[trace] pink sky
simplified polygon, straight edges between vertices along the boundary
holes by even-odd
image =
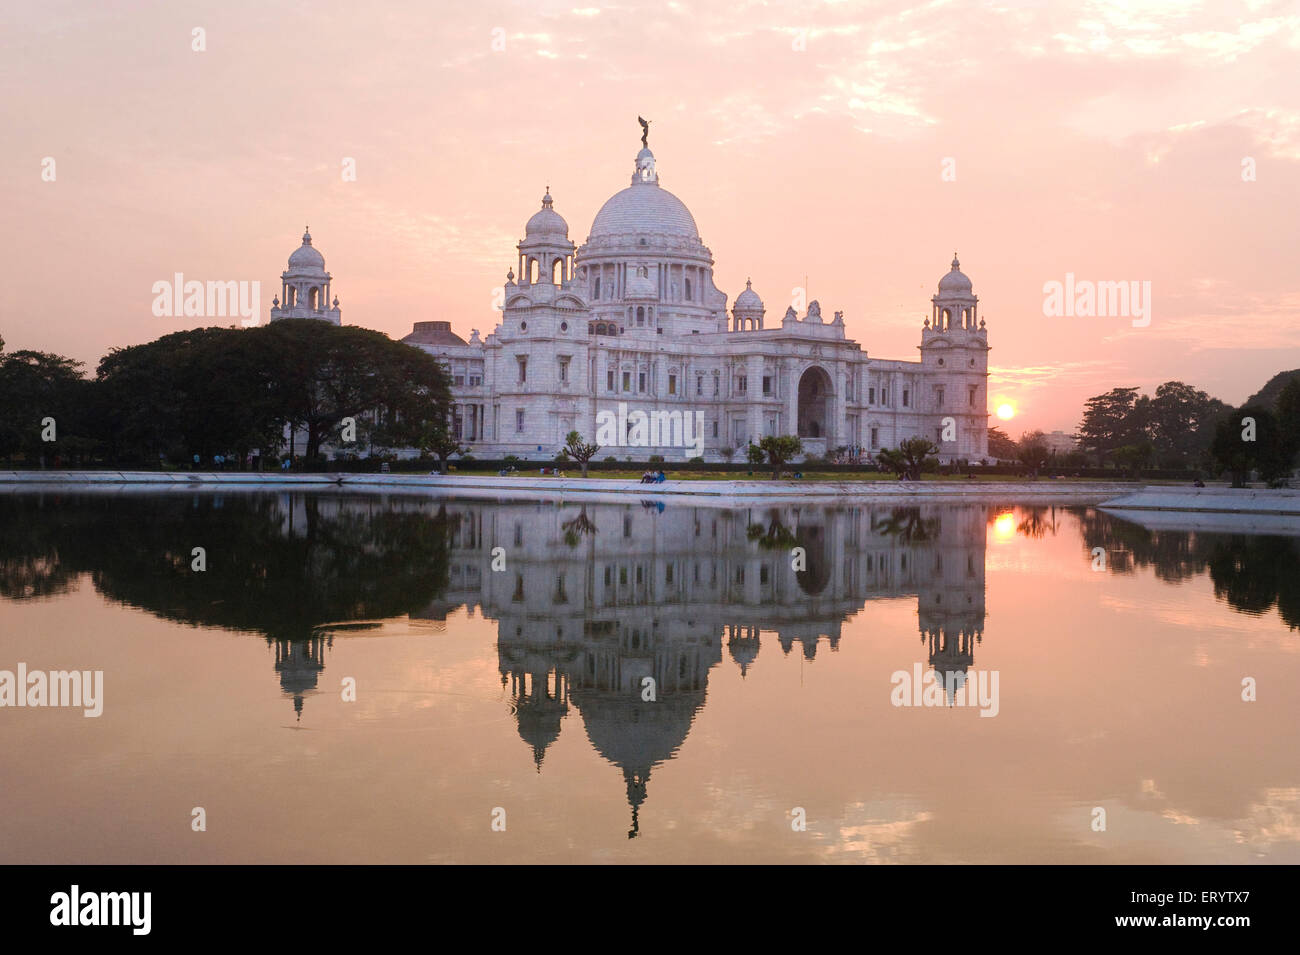
[[[143,342],[199,321],[154,317],[152,285],[181,271],[189,280],[261,280],[263,317],[307,222],[333,276],[344,320],[402,337],[416,320],[445,319],[462,335],[494,328],[493,296],[547,184],[579,244],[602,201],[627,184],[645,115],[663,186],[687,202],[716,261],[715,281],[733,300],[749,277],[777,321],[805,276],[825,315],[844,310],[847,331],[872,357],[913,359],[935,285],[957,249],[989,326],[992,406],[1005,397],[1021,409],[1007,430],[1075,428],[1083,399],[1117,385],[1153,386],[1176,377],[1237,403],[1279,370],[1300,367],[1300,83],[1300,10],[1294,2],[1074,4],[845,3],[441,4],[81,2],[8,2],[0,10],[0,171],[6,216],[0,239],[0,333],[7,347],[58,351],[94,365],[110,347]],[[1124,318],[1045,318],[1043,284],[1070,273],[1081,279],[1151,281],[1154,318],[1145,329]],[[41,181],[43,158],[55,158],[57,180]],[[342,181],[343,158],[356,159],[357,181]],[[1243,158],[1254,158],[1258,181],[1242,181]],[[206,51],[191,50],[193,28],[206,30]],[[956,181],[940,178],[946,157],[955,160]]]

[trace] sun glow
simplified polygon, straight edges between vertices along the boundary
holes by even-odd
[[[996,412],[999,419],[1004,420],[1009,420],[1015,416],[1016,412],[1014,405],[1007,403],[1002,403],[997,408]]]

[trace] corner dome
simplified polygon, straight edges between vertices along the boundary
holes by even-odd
[[[763,303],[761,299],[752,289],[752,284],[747,278],[746,289],[739,294],[735,300],[733,308],[738,309],[763,309]]]
[[[323,257],[312,245],[312,240],[309,231],[305,231],[303,237],[301,246],[290,255],[288,265],[290,271],[316,271],[323,272],[325,263]]]
[[[565,239],[569,236],[567,222],[553,208],[553,201],[548,189],[542,200],[542,208],[529,219],[525,228],[525,236],[530,237],[552,236]]]
[[[968,295],[972,293],[972,281],[960,271],[960,264],[955,252],[950,271],[942,277],[938,284],[939,293],[948,293]]]

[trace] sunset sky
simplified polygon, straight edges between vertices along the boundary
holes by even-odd
[[[306,223],[326,261],[345,321],[402,337],[416,320],[445,319],[462,335],[495,327],[494,295],[547,185],[579,244],[603,200],[628,184],[645,115],[662,185],[686,202],[715,258],[715,280],[732,301],[750,277],[776,323],[804,279],[826,315],[843,310],[848,333],[873,357],[916,359],[922,318],[955,249],[974,284],[991,343],[990,409],[1012,403],[1008,432],[1075,428],[1083,399],[1112,387],[1180,379],[1239,403],[1276,372],[1300,366],[1300,3],[824,3],[472,3],[80,2],[10,0],[0,8],[0,164],[5,224],[0,233],[0,334],[7,347],[62,352],[93,366],[107,350],[206,322],[153,316],[153,282],[172,278],[261,281],[263,320]],[[1044,317],[1044,284],[1070,274],[1087,281],[1151,281],[1153,320]],[[344,157],[356,160],[356,182],[342,181]],[[56,180],[41,179],[45,157],[55,159]],[[192,50],[194,28],[204,30],[205,51]],[[955,182],[942,179],[944,159],[954,160]],[[1254,160],[1256,181],[1243,181],[1245,159]]]

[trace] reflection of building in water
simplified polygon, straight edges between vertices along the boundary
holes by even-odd
[[[279,676],[282,690],[293,697],[295,712],[300,720],[305,696],[316,691],[319,674],[324,668],[324,654],[327,643],[324,637],[318,635],[304,640],[282,639],[268,639],[268,644],[273,645],[275,654],[275,669]]]
[[[651,771],[676,755],[704,702],[710,669],[722,660],[723,646],[744,675],[757,663],[761,631],[772,632],[786,654],[798,644],[804,659],[813,660],[823,639],[835,652],[843,623],[872,599],[917,596],[921,639],[928,644],[931,665],[945,672],[969,665],[983,628],[986,509],[979,507],[945,509],[781,506],[737,510],[609,504],[480,504],[459,502],[451,509],[449,590],[419,616],[441,618],[458,607],[479,608],[498,623],[499,667],[524,739],[538,768],[572,707],[579,714],[594,748],[623,772],[635,837]],[[492,550],[504,550],[505,569],[494,572]],[[804,548],[807,565],[794,569],[794,547]],[[653,701],[642,698],[653,686]]]

